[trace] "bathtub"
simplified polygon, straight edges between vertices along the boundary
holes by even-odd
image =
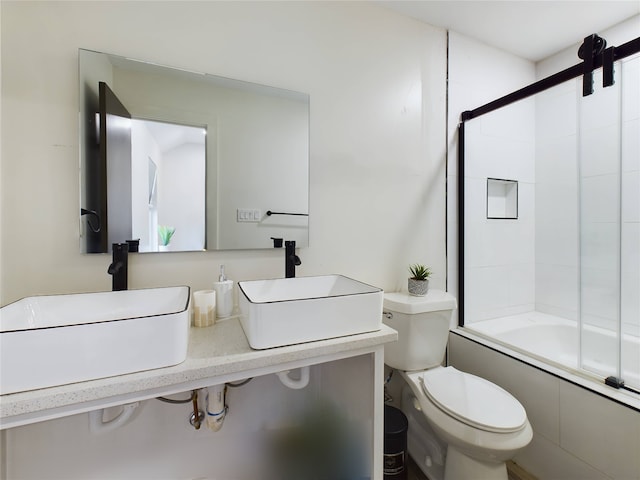
[[[464,327],[468,330],[545,362],[549,362],[557,367],[571,371],[583,370],[601,379],[615,373],[617,361],[618,339],[615,332],[601,327],[585,325],[580,337],[576,322],[544,313],[534,311],[520,314],[476,322]],[[623,334],[621,344],[621,375],[628,386],[640,390],[640,338],[630,334]],[[584,353],[582,363],[580,361],[580,340]]]
[[[455,328],[450,331],[447,360],[448,364],[467,372],[483,377],[507,390],[523,404],[534,432],[534,437],[530,445],[515,456],[514,461],[531,474],[541,479],[584,478],[638,479],[640,468],[640,395],[634,392],[605,385],[601,375],[577,369],[578,340],[575,324],[542,314],[526,314],[513,317],[490,320],[469,326]],[[592,328],[584,336],[587,344],[590,336],[604,344],[602,351],[607,351],[606,343],[614,338],[600,329]],[[637,338],[632,337],[624,340],[637,348]],[[590,368],[598,368],[597,361]],[[597,337],[604,334],[604,340]]]

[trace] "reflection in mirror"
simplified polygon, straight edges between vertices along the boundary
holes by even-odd
[[[309,97],[305,94],[166,67],[80,49],[79,58],[80,74],[81,244],[83,253],[109,252],[111,244],[140,238],[140,252],[274,248],[272,237],[293,240],[300,246],[308,246],[308,187]],[[129,127],[130,146],[113,145],[107,127],[116,116]],[[116,102],[117,113],[107,112],[104,104]],[[174,231],[166,246],[161,233],[168,230]],[[116,100],[105,101],[103,91],[110,92]],[[295,215],[267,215],[268,211]]]
[[[206,129],[169,123],[133,119],[132,127],[132,237],[140,240],[139,245],[139,252],[204,250],[205,246],[205,221]],[[163,242],[163,236],[158,233],[160,226],[168,226],[174,229],[174,233],[168,241]]]

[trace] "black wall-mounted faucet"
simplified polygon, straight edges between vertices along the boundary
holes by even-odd
[[[299,257],[295,254],[296,242],[294,241],[285,241],[285,278],[295,278],[295,267],[301,265],[301,261]]]
[[[128,261],[129,243],[114,243],[112,246],[112,250],[113,256],[111,265],[108,268],[108,274],[112,275],[112,290],[114,291],[127,290],[128,286]]]

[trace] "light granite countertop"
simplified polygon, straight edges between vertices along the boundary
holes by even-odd
[[[250,347],[237,318],[231,318],[206,328],[191,328],[186,361],[174,366],[61,386],[4,395],[0,396],[0,428],[6,428],[149,398],[181,392],[218,383],[233,381],[257,374],[267,374],[304,364],[322,363],[328,360],[371,352],[381,345],[398,339],[395,330],[383,325],[379,331],[263,350],[255,350]]]

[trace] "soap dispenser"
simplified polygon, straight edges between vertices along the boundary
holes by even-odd
[[[214,289],[216,293],[216,314],[217,318],[222,318],[229,317],[233,310],[233,281],[228,279],[225,274],[224,265],[221,265],[218,281],[214,283]]]

